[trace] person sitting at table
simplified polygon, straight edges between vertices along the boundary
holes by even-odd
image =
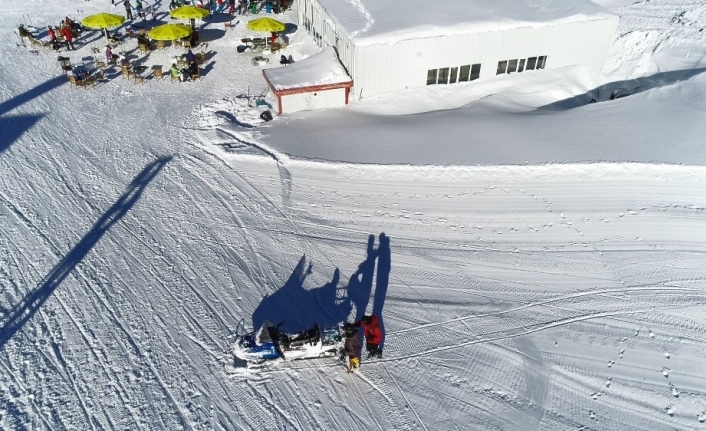
[[[192,62],[189,66],[188,71],[189,75],[192,76],[199,74],[199,68],[197,63],[196,62]]]
[[[271,45],[275,43],[277,39],[278,36],[277,35],[275,32],[272,32],[270,38],[270,43]]]
[[[184,56],[185,59],[187,63],[191,63],[195,61],[196,59],[196,57],[194,53],[193,53],[191,49],[190,48]]]
[[[184,82],[186,80],[186,76],[185,69],[179,70],[176,64],[174,62],[170,68],[170,72],[173,77],[178,77],[180,81],[180,82]]]
[[[149,38],[143,34],[141,34],[137,36],[138,45],[144,45],[149,49],[151,50],[151,44]]]

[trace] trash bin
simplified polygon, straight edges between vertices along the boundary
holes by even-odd
[[[267,110],[265,111],[263,111],[260,115],[260,119],[261,119],[266,122],[271,121],[273,118],[271,111]]]
[[[267,15],[272,13],[272,3],[268,1],[268,2],[265,3],[265,7]]]
[[[251,4],[251,13],[253,14],[257,14],[258,10],[258,5],[256,1],[253,1]]]

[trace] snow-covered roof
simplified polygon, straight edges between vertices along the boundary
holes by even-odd
[[[295,88],[300,88],[352,83],[351,79],[341,64],[333,47],[327,47],[322,51],[300,61],[285,67],[266,69],[263,72],[269,82],[275,90],[285,90]]]
[[[340,27],[346,30],[357,43],[363,45],[378,43],[393,43],[407,39],[454,35],[522,27],[535,27],[550,24],[613,17],[607,10],[589,0],[443,0],[439,1],[415,0],[318,0]]]

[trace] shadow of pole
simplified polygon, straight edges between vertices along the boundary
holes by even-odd
[[[376,284],[373,302],[372,314],[378,317],[378,321],[382,335],[382,341],[380,345],[381,350],[384,346],[385,338],[385,331],[383,315],[383,309],[387,293],[389,281],[389,276],[391,269],[391,256],[390,239],[382,232],[379,237],[379,246],[377,252],[377,267]]]
[[[0,350],[11,339],[38,310],[64,280],[68,276],[108,230],[124,216],[139,199],[145,188],[171,159],[170,156],[160,158],[148,165],[131,183],[127,190],[101,217],[92,228],[47,275],[36,289],[25,297],[4,316],[0,328]]]

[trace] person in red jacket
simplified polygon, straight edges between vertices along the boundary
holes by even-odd
[[[65,26],[61,28],[61,33],[64,37],[67,47],[67,49],[74,50],[74,46],[72,42],[73,36],[71,32],[71,29],[67,26]]]
[[[363,327],[366,345],[366,349],[368,353],[368,358],[375,357],[382,358],[382,351],[379,346],[382,341],[382,332],[378,322],[377,316],[373,315],[367,315],[362,317],[362,319],[354,324],[355,327]]]

